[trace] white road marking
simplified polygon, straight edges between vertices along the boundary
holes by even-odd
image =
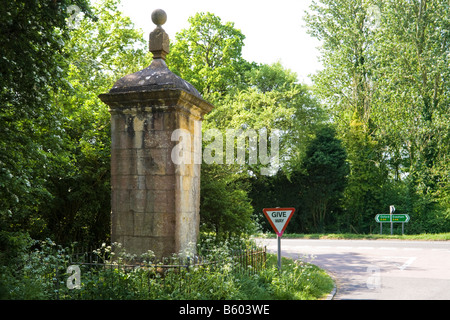
[[[407,259],[405,263],[402,265],[400,265],[396,263],[394,263],[397,267],[398,269],[403,271],[404,270],[412,264],[417,258],[418,257],[400,257],[396,256],[396,257],[389,256],[385,256],[384,258],[389,260],[398,259]]]
[[[417,258],[418,257],[413,257],[409,258],[401,267],[398,268],[401,270],[403,270],[412,264]]]

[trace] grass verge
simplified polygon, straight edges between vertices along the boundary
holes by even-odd
[[[353,234],[349,233],[331,234],[292,234],[284,233],[282,238],[293,239],[339,239],[362,240],[378,240],[382,239],[387,240],[391,239],[404,240],[414,240],[437,241],[450,241],[450,233],[429,234],[403,235],[391,235],[369,234]],[[272,233],[262,233],[254,236],[256,238],[276,238],[276,235]]]
[[[245,300],[316,300],[325,298],[332,290],[334,286],[334,281],[325,271],[314,265],[297,260],[282,257],[282,264],[281,273],[277,268],[277,256],[274,254],[268,254],[266,268],[257,274],[252,276],[246,276],[240,279],[241,284],[240,289],[241,298]]]

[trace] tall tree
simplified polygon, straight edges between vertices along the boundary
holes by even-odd
[[[385,162],[379,159],[383,159],[382,150],[379,146],[379,142],[366,133],[363,123],[355,117],[346,133],[345,145],[348,156],[348,161],[350,165],[350,173],[344,195],[343,203],[345,208],[345,213],[339,218],[339,225],[343,228],[351,232],[369,232],[374,215],[383,211],[383,189],[387,181],[387,172]]]
[[[353,0],[321,0],[319,5],[314,0],[311,6],[311,12],[307,14],[306,21],[311,34],[324,42],[321,52],[325,67],[314,78],[315,91],[327,109],[331,111],[332,121],[337,125],[339,138],[341,137],[346,148],[351,169],[344,203],[347,207],[345,225],[355,227],[355,221],[361,226],[361,215],[365,212],[371,212],[374,207],[380,206],[380,198],[375,196],[379,191],[379,184],[374,184],[372,180],[378,181],[386,178],[382,171],[372,169],[373,165],[380,166],[385,160],[381,151],[383,147],[377,140],[378,129],[374,124],[373,104],[374,94],[377,90],[375,75],[377,68],[374,57],[374,39],[378,22],[374,25],[373,20],[379,19],[379,16],[373,16],[376,12],[373,1]]]
[[[382,181],[386,167],[391,171],[390,178],[408,184],[410,191],[410,213],[423,214],[437,210],[448,210],[447,185],[449,168],[447,159],[449,152],[448,89],[449,29],[449,7],[447,2],[442,0],[395,1],[359,0],[321,0],[319,4],[314,1],[306,20],[311,34],[323,40],[322,57],[326,68],[315,77],[316,93],[332,112],[333,120],[338,124],[339,132],[348,148],[349,158],[354,157],[351,163],[372,162],[379,168],[377,180],[384,186],[388,180]],[[356,170],[352,170],[349,186],[355,181],[364,181],[355,176]],[[352,150],[367,150],[367,159],[361,159],[362,152],[352,154]],[[345,137],[354,137],[357,131],[359,139],[352,141]],[[377,194],[376,187],[367,194]],[[364,144],[355,146],[356,140]],[[377,170],[372,170],[372,175],[376,174]],[[443,207],[436,206],[439,202]]]
[[[450,9],[446,1],[438,0],[422,0],[418,1],[384,1],[381,7],[383,20],[376,36],[377,62],[380,67],[377,72],[378,92],[375,107],[377,125],[396,141],[400,140],[399,151],[408,155],[408,164],[402,169],[415,176],[414,183],[422,184],[425,189],[432,192],[440,188],[439,180],[444,176],[435,174],[440,170],[436,166],[448,154],[449,124],[448,106],[450,102],[449,58],[450,50],[449,19]]]
[[[419,1],[386,1],[380,4],[383,20],[376,37],[377,61],[380,66],[376,76],[379,88],[374,111],[377,115],[377,124],[396,145],[396,153],[391,156],[402,164],[399,171],[408,180],[410,191],[410,210],[419,225],[424,226],[436,216],[449,215],[444,212],[450,210],[448,196],[448,180],[450,169],[449,161],[450,123],[449,118],[450,92],[449,62],[450,56],[450,35],[448,31],[450,27],[450,8],[447,1],[439,0],[421,0]]]
[[[76,241],[91,245],[97,244],[106,240],[109,234],[110,223],[110,116],[107,106],[98,99],[98,94],[107,92],[117,80],[126,75],[147,67],[150,63],[150,55],[147,51],[142,31],[135,29],[131,19],[123,15],[118,9],[119,0],[102,0],[91,6],[95,19],[86,18],[80,21],[70,32],[70,38],[63,50],[67,54],[68,68],[66,79],[69,85],[67,89],[54,93],[53,102],[63,114],[62,125],[64,129],[63,138],[63,149],[68,156],[67,161],[54,164],[46,185],[52,195],[52,199],[39,208],[39,215],[45,224],[47,235],[59,243],[68,243]]]
[[[63,49],[68,39],[70,28],[67,21],[74,15],[69,9],[71,5],[77,5],[78,13],[85,13],[89,16],[88,2],[84,0],[76,1],[62,0],[60,1],[6,1],[2,3],[2,14],[0,18],[0,49],[1,53],[0,68],[0,230],[17,232],[39,227],[40,220],[34,215],[38,206],[49,199],[50,195],[45,186],[49,174],[48,170],[53,160],[57,159],[62,160],[66,158],[61,147],[61,136],[64,130],[61,125],[61,112],[51,101],[51,93],[66,85],[65,79],[67,66]]]
[[[370,17],[368,13],[370,6],[370,1],[358,0],[321,0],[318,4],[315,0],[310,7],[311,11],[306,13],[305,18],[310,34],[322,41],[321,56],[325,68],[313,76],[316,92],[330,111],[333,118],[339,126],[348,126],[355,114],[362,121],[365,126],[369,126],[371,111],[371,100],[374,89],[372,79],[374,66],[372,52],[372,29],[369,23]]]
[[[244,71],[248,69],[248,64],[242,57],[242,49],[245,37],[239,30],[234,27],[234,23],[230,22],[223,23],[219,16],[209,13],[199,13],[189,18],[190,27],[187,29],[182,30],[175,35],[175,42],[171,47],[171,52],[167,59],[167,63],[172,70],[186,80],[193,84],[200,92],[208,94],[213,92],[223,94],[235,86],[242,82]]]
[[[326,126],[318,130],[316,136],[310,143],[306,151],[305,159],[303,165],[305,169],[306,177],[305,182],[306,192],[305,203],[312,218],[313,229],[323,232],[327,222],[327,218],[332,214],[339,214],[341,210],[341,203],[346,185],[349,172],[349,167],[347,161],[347,155],[341,141],[337,139],[335,129],[330,126]],[[336,219],[336,216],[331,218]]]

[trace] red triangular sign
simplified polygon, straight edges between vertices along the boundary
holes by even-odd
[[[262,210],[269,221],[272,227],[278,236],[281,237],[285,230],[287,226],[295,211],[295,208],[266,208]]]

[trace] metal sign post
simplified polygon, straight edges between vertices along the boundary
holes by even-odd
[[[277,235],[277,262],[278,270],[281,271],[281,236]]]
[[[391,229],[391,235],[393,235],[393,223],[392,214],[394,213],[395,209],[394,205],[391,205],[390,208],[390,213]]]

